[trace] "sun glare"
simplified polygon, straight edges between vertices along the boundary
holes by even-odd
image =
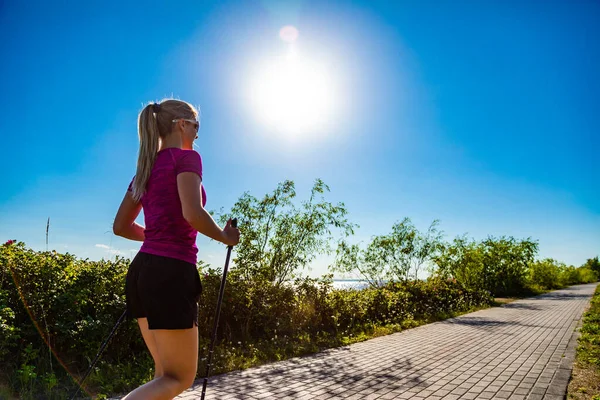
[[[298,30],[293,26],[289,25],[282,27],[279,33],[281,39],[287,42],[291,43],[295,41],[298,38],[299,34]]]
[[[262,122],[279,131],[290,134],[314,132],[325,126],[331,118],[334,104],[332,81],[330,76],[322,66],[303,57],[290,47],[289,52],[286,56],[265,63],[258,67],[250,89],[252,105],[255,113]]]

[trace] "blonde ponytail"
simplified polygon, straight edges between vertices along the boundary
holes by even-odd
[[[142,111],[139,116],[138,123],[138,132],[140,144],[137,165],[137,170],[132,188],[134,201],[139,201],[145,192],[146,185],[151,173],[159,146],[159,139],[160,137],[158,125],[154,111],[155,106],[149,103]]]
[[[138,132],[140,144],[137,166],[137,170],[132,187],[133,197],[135,201],[139,201],[145,192],[147,183],[151,174],[159,147],[160,143],[160,139],[166,137],[171,133],[173,125],[173,119],[180,118],[197,118],[199,112],[191,105],[181,100],[169,99],[165,99],[159,103],[149,103],[141,112],[138,119]]]

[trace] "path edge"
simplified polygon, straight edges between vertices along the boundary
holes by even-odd
[[[568,385],[571,379],[571,376],[574,364],[576,360],[576,349],[578,344],[578,340],[581,334],[580,330],[583,324],[583,320],[587,307],[586,307],[580,316],[574,322],[574,328],[558,368],[552,378],[543,400],[565,400],[567,396]]]

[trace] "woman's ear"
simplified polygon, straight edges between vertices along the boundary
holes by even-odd
[[[180,119],[179,118],[176,122],[176,126],[178,131],[181,132],[185,131],[184,130],[184,121]]]

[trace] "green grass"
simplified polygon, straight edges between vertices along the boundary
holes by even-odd
[[[571,381],[568,388],[568,398],[579,400],[589,399],[594,400],[600,400],[600,284],[596,289],[595,293],[591,301],[589,310],[584,314],[583,323],[580,331],[581,335],[578,341],[577,354],[576,362],[574,366]]]
[[[590,309],[585,314],[581,331],[581,336],[579,339],[578,356],[578,360],[586,364],[600,367],[600,285],[596,290],[595,294],[591,301]]]
[[[9,387],[5,386],[7,385],[0,384],[0,400],[16,400],[17,398],[12,393]]]

